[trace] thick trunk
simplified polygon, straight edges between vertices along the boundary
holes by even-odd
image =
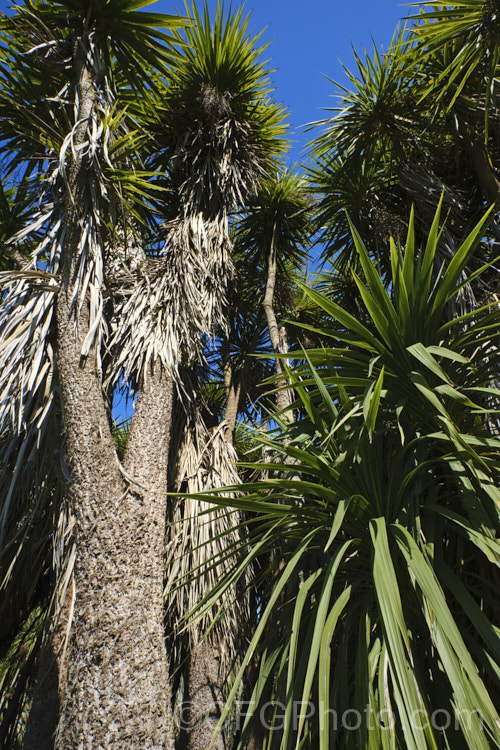
[[[171,402],[171,381],[158,367],[146,380],[139,398],[127,457],[125,482],[114,448],[95,352],[82,360],[82,343],[89,328],[89,311],[86,303],[76,321],[71,292],[76,272],[80,228],[77,211],[84,199],[85,171],[77,161],[69,171],[69,184],[74,200],[66,200],[66,239],[57,308],[57,355],[68,473],[68,493],[75,519],[76,559],[74,569],[75,590],[73,620],[67,654],[66,684],[55,744],[57,750],[71,750],[102,747],[111,750],[158,748],[170,750],[174,747],[167,658],[164,639],[162,596],[166,474]],[[77,57],[79,115],[82,123],[74,138],[77,146],[92,110],[92,80],[80,53]]]
[[[166,653],[163,624],[163,558],[166,498],[166,469],[172,388],[170,379],[159,370],[149,376],[138,399],[138,413],[131,432],[126,468],[131,484],[126,488],[120,473],[109,430],[102,394],[94,392],[99,384],[95,376],[91,384],[92,367],[74,368],[65,375],[60,365],[66,425],[67,455],[72,481],[70,488],[76,519],[75,608],[68,660],[67,686],[62,714],[59,724],[56,747],[66,750],[88,747],[119,748],[174,748],[169,685],[169,666]],[[78,391],[80,398],[70,396]]]
[[[288,346],[285,328],[278,325],[274,309],[274,297],[277,273],[276,242],[277,227],[275,222],[268,259],[268,271],[263,306],[265,312],[271,343],[275,354],[288,352]],[[289,380],[285,376],[277,381],[276,403],[278,410],[284,412],[290,422],[295,422],[295,416],[293,411],[290,407],[293,401],[293,392],[289,385]],[[285,371],[281,360],[276,358],[276,372],[278,376],[284,375]]]
[[[208,750],[209,746],[216,750],[226,750],[227,746],[223,731],[219,732],[211,745],[212,739],[225,703],[221,687],[224,680],[224,675],[221,671],[219,652],[217,648],[207,640],[198,644],[190,656],[187,685],[189,701],[183,712],[183,719],[186,750]]]

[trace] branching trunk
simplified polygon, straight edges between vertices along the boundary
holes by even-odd
[[[113,444],[97,360],[94,350],[84,360],[81,355],[83,341],[89,329],[89,308],[86,300],[80,313],[74,306],[72,290],[77,269],[81,229],[78,212],[85,198],[85,165],[78,156],[69,168],[68,193],[65,205],[66,234],[61,273],[61,288],[57,302],[57,363],[60,386],[68,479],[67,490],[75,520],[74,613],[68,649],[66,687],[55,743],[58,750],[92,747],[141,750],[151,747],[173,750],[173,731],[170,702],[168,664],[164,642],[162,596],[166,475],[172,382],[158,366],[144,382],[132,428],[125,475],[132,479],[125,481]],[[75,53],[80,124],[74,132],[75,154],[84,140],[93,105],[93,84],[82,48]]]
[[[169,669],[164,640],[162,595],[163,587],[163,558],[166,499],[166,466],[172,390],[170,379],[159,371],[148,378],[139,397],[137,418],[134,422],[126,461],[127,473],[134,481],[126,488],[109,445],[109,431],[102,396],[91,398],[88,391],[81,390],[93,419],[102,404],[103,418],[99,427],[84,418],[85,409],[79,398],[77,418],[84,430],[67,421],[67,457],[72,479],[71,491],[77,523],[75,578],[76,588],[75,615],[68,662],[68,683],[63,713],[59,726],[57,747],[66,749],[77,748],[82,737],[91,738],[96,746],[111,748],[173,748],[173,731],[170,702]],[[84,456],[76,444],[84,442],[86,432],[89,437]],[[80,386],[85,367],[78,371],[75,386]]]
[[[59,337],[58,361],[63,395],[67,459],[72,481],[69,488],[77,521],[75,577],[76,592],[74,621],[68,663],[67,691],[58,730],[57,747],[66,750],[80,747],[82,737],[105,748],[174,748],[169,685],[169,668],[164,641],[162,596],[163,586],[163,552],[166,500],[166,469],[172,390],[171,379],[161,372],[159,364],[146,380],[139,396],[125,463],[127,475],[133,479],[129,486],[124,482],[114,448],[96,366],[91,361],[80,364],[81,341],[68,322],[69,312],[63,296],[58,311]]]
[[[274,309],[274,297],[276,284],[277,270],[276,241],[277,225],[275,220],[268,258],[268,271],[263,306],[265,312],[271,343],[275,354],[288,353],[288,345],[285,328],[278,325]],[[291,422],[295,422],[295,416],[293,411],[290,407],[293,400],[293,392],[289,386],[288,378],[284,377],[278,379],[277,384],[276,401],[278,410],[283,412]],[[276,372],[278,376],[283,375],[285,371],[281,360],[276,358]]]
[[[265,313],[272,346],[275,354],[286,354],[288,350],[288,343],[285,326],[279,327],[274,310],[274,296],[276,284],[277,272],[276,239],[277,225],[275,220],[268,258],[268,271],[263,306]],[[248,743],[248,750],[262,750],[266,741],[266,731],[265,726],[261,719],[261,709],[272,700],[272,684],[269,680],[264,688],[260,703],[255,715]],[[292,423],[296,421],[294,411],[290,408],[293,401],[293,391],[290,387],[290,383],[287,377],[281,359],[276,359],[276,374],[285,376],[277,381],[276,403],[278,408]],[[283,571],[284,561],[281,557],[281,552],[278,547],[270,556],[269,563],[272,566],[276,565],[276,560],[279,560],[278,569]],[[275,647],[279,640],[280,634],[279,628],[271,634],[270,651]],[[279,598],[281,606],[286,601],[287,595],[286,587]],[[292,471],[287,478],[297,479],[298,475]],[[282,695],[279,700],[286,700],[286,696]],[[274,737],[273,747],[278,740]],[[289,463],[296,463],[293,459]],[[284,442],[288,442],[285,437]]]

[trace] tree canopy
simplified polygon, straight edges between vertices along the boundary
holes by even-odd
[[[500,58],[499,7],[489,0],[416,3],[386,50],[355,52],[355,66],[327,118],[313,125],[307,164],[286,167],[287,111],[276,99],[265,46],[244,11],[186,3],[182,16],[152,13],[143,0],[24,0],[0,20],[0,745],[41,750],[83,747],[246,750],[358,748],[469,749],[500,747],[498,566],[499,562],[499,172],[498,86]],[[131,418],[119,424],[114,404],[119,394],[135,401]]]

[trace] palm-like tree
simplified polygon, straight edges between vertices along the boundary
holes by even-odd
[[[256,296],[263,308],[268,334],[274,355],[288,352],[288,335],[283,322],[278,322],[277,311],[282,317],[292,311],[296,290],[297,270],[301,273],[308,260],[307,249],[310,243],[310,203],[303,180],[291,172],[284,172],[279,175],[268,177],[262,184],[258,193],[250,200],[243,216],[237,227],[235,248],[237,255],[241,260],[249,283],[248,292],[254,300]],[[293,421],[293,412],[290,408],[293,397],[285,379],[283,362],[278,358],[276,362],[276,398],[278,410],[286,414],[287,418]]]
[[[430,10],[417,18],[417,25],[409,31],[397,31],[387,52],[381,56],[375,48],[373,54],[356,55],[357,71],[349,74],[350,88],[338,87],[341,101],[332,118],[321,123],[327,129],[313,141],[314,164],[310,171],[313,190],[318,193],[317,227],[325,244],[323,256],[333,264],[332,290],[343,293],[347,305],[357,297],[349,269],[352,264],[359,264],[349,229],[346,211],[364,236],[370,253],[377,260],[384,275],[390,278],[390,258],[387,251],[389,236],[404,238],[411,205],[415,205],[417,236],[424,239],[442,193],[449,218],[441,239],[441,252],[450,258],[457,243],[478,220],[486,202],[496,202],[498,193],[493,165],[497,162],[498,144],[494,99],[485,104],[484,85],[487,70],[476,62],[460,85],[450,73],[451,62],[458,53],[459,43],[445,21],[448,11],[436,10],[436,20]],[[482,300],[493,280],[493,272],[481,279],[481,289],[471,287],[463,300],[463,306]],[[498,227],[495,219],[489,227],[489,241],[484,244],[484,259],[495,258]],[[458,3],[456,14],[468,15],[478,3]],[[491,116],[485,122],[485,105]]]
[[[227,330],[227,286],[234,274],[229,229],[229,217],[256,190],[262,177],[274,166],[283,151],[284,111],[270,99],[271,90],[257,38],[248,32],[248,20],[241,11],[226,14],[221,5],[211,20],[206,5],[200,14],[194,4],[185,10],[192,24],[175,38],[184,53],[170,73],[167,87],[158,85],[155,99],[156,117],[149,122],[157,155],[152,164],[164,174],[163,185],[171,199],[167,209],[163,244],[157,257],[141,267],[137,283],[116,307],[116,322],[109,346],[118,352],[113,373],[124,371],[126,378],[136,381],[155,351],[166,369],[180,373],[179,365],[192,367],[204,359],[204,344],[199,331]],[[203,569],[198,541],[211,530],[216,548],[230,525],[237,536],[239,520],[216,511],[208,515],[183,502],[171,508],[166,600],[169,625],[175,634],[191,605],[192,594],[212,581],[213,571]],[[218,714],[225,665],[232,659],[231,628],[223,638],[223,627],[213,630],[203,641],[204,627],[190,627],[189,642],[191,651],[186,672],[186,705],[191,705],[191,729],[185,741],[193,749],[209,744]],[[194,398],[190,404],[187,390],[179,380],[178,394],[186,411],[176,475],[172,477],[172,487],[196,481],[200,489],[234,474],[235,453],[219,432],[209,433]],[[182,466],[190,449],[197,468],[195,479],[186,478]],[[200,575],[196,584],[185,580],[185,573],[196,558]],[[219,461],[212,471],[206,471],[207,458],[217,444]],[[231,563],[230,547],[227,549],[226,569]],[[178,564],[179,549],[184,555]]]
[[[156,117],[150,128],[155,137],[157,157],[152,163],[166,174],[166,186],[172,199],[168,207],[164,244],[155,268],[136,289],[121,312],[121,325],[113,339],[118,350],[140,316],[141,323],[134,336],[134,353],[118,360],[129,378],[148,358],[152,340],[165,365],[175,368],[181,361],[191,363],[203,357],[203,344],[198,335],[200,328],[207,331],[227,324],[227,286],[234,273],[229,232],[229,217],[257,187],[260,180],[283,152],[284,111],[270,99],[271,88],[258,44],[259,36],[252,37],[242,10],[227,16],[219,5],[212,25],[206,5],[201,15],[194,4],[185,10],[193,22],[186,34],[177,34],[177,42],[185,47],[182,60],[172,69],[168,86],[162,89],[156,102]],[[151,287],[155,300],[140,304],[150,296],[144,291]]]
[[[262,658],[249,712],[256,709],[266,682],[271,684],[279,710],[267,715],[269,742],[280,748],[312,746],[435,748],[447,747],[486,748],[498,744],[498,624],[494,592],[498,584],[498,438],[489,429],[488,413],[498,407],[498,391],[493,387],[498,365],[498,305],[484,307],[449,323],[445,305],[461,288],[460,276],[477,247],[484,225],[484,219],[458,249],[435,285],[432,280],[439,235],[439,211],[424,248],[417,250],[411,218],[404,253],[392,242],[392,290],[388,292],[357,231],[352,233],[366,282],[356,279],[367,321],[364,325],[337,304],[309,289],[308,293],[335,324],[320,331],[323,337],[331,336],[331,347],[292,353],[298,360],[292,383],[304,410],[293,436],[260,438],[280,456],[270,467],[286,476],[287,459],[294,458],[297,479],[279,477],[241,487],[242,496],[226,503],[256,514],[260,521],[257,534],[249,533],[247,562],[281,544],[286,565],[265,572],[271,584],[230,699],[234,699],[245,668],[257,650]],[[204,602],[207,608],[240,573],[236,571]],[[242,748],[252,720],[249,714],[240,742]]]
[[[495,3],[482,0],[472,0],[468,2],[423,4],[412,32],[409,40],[427,66],[434,68],[435,75],[429,76],[422,94],[422,102],[436,100],[442,109],[453,115],[453,123],[467,156],[484,199],[499,206],[500,200],[500,182],[496,175],[499,138],[496,123],[498,111],[495,89],[500,55],[500,39],[498,14]],[[440,64],[436,70],[436,60]]]
[[[14,17],[1,19],[4,37],[1,106],[2,139],[11,164],[28,163],[28,174],[39,175],[36,217],[16,235],[18,242],[42,235],[29,266],[19,277],[10,277],[2,308],[2,451],[13,469],[12,481],[2,484],[2,532],[10,535],[5,582],[25,565],[34,543],[26,544],[28,534],[40,517],[52,531],[44,543],[52,547],[58,575],[51,610],[64,618],[53,622],[45,650],[57,649],[55,675],[61,704],[57,736],[58,747],[76,747],[83,736],[107,746],[173,745],[167,656],[164,645],[162,591],[166,476],[170,401],[165,399],[157,409],[150,379],[142,388],[123,468],[118,461],[110,428],[109,407],[103,395],[101,357],[108,324],[104,310],[107,248],[112,244],[115,206],[134,204],[132,197],[145,183],[133,169],[139,136],[136,121],[122,112],[120,96],[140,81],[145,69],[163,69],[172,59],[172,39],[158,29],[178,26],[182,19],[137,11],[136,2],[41,1],[17,8]],[[42,727],[34,721],[27,743],[37,747],[51,746],[53,726]],[[54,671],[54,661],[42,660],[35,700],[51,690],[42,680]],[[156,368],[156,379],[170,379]],[[125,63],[119,75],[114,66]],[[141,460],[145,445],[150,449]]]
[[[408,18],[418,21],[412,29],[412,35],[417,41],[421,49],[432,55],[437,51],[445,51],[446,65],[437,80],[428,83],[428,91],[439,92],[439,97],[447,100],[447,106],[451,108],[457,101],[462,91],[466,90],[471,84],[476,95],[484,98],[486,105],[485,114],[487,119],[489,105],[494,97],[495,80],[499,61],[500,23],[495,3],[487,0],[472,0],[464,2],[426,2],[419,4],[419,13]]]

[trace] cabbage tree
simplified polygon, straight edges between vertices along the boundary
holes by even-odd
[[[143,73],[153,70],[164,72],[176,57],[174,39],[166,31],[184,23],[180,18],[139,11],[144,2],[117,0],[92,2],[39,0],[15,7],[12,17],[2,17],[2,64],[0,102],[0,128],[9,179],[14,180],[22,166],[37,184],[32,193],[31,217],[13,239],[19,246],[39,240],[26,268],[3,277],[6,288],[1,307],[1,444],[3,460],[1,518],[5,569],[3,586],[9,587],[26,574],[32,554],[43,555],[37,530],[53,526],[45,543],[52,546],[56,576],[51,608],[54,615],[43,653],[27,746],[52,747],[54,726],[44,701],[49,695],[58,715],[56,747],[76,747],[83,740],[109,747],[173,747],[168,658],[164,638],[162,597],[166,475],[172,376],[158,360],[141,374],[137,409],[123,465],[117,458],[103,385],[102,356],[110,327],[106,309],[108,261],[117,239],[124,207],[133,208],[148,189],[136,154],[144,132],[124,105],[128,92],[149,88]],[[166,384],[159,399],[157,381]]]
[[[461,274],[476,249],[488,217],[480,221],[433,283],[440,228],[438,210],[424,247],[415,244],[414,223],[411,217],[404,251],[391,240],[391,287],[387,290],[357,230],[351,232],[364,279],[353,277],[366,313],[362,321],[311,288],[305,291],[330,320],[317,332],[330,346],[293,352],[297,364],[290,373],[302,416],[286,435],[262,433],[259,440],[275,452],[274,477],[226,491],[243,493],[240,498],[226,500],[220,491],[214,501],[255,514],[255,532],[249,531],[241,566],[206,599],[205,606],[212,606],[252,560],[280,546],[284,557],[262,575],[270,584],[229,702],[235,701],[247,665],[259,654],[260,668],[250,702],[242,706],[242,749],[253,723],[265,721],[268,747],[330,747],[493,748],[499,743],[498,682],[500,659],[498,635],[499,493],[498,435],[490,419],[499,413],[497,378],[500,311],[496,299],[450,322],[445,306],[461,290]],[[261,713],[259,708],[269,684],[273,702]],[[291,458],[298,476],[290,481],[287,471]]]

